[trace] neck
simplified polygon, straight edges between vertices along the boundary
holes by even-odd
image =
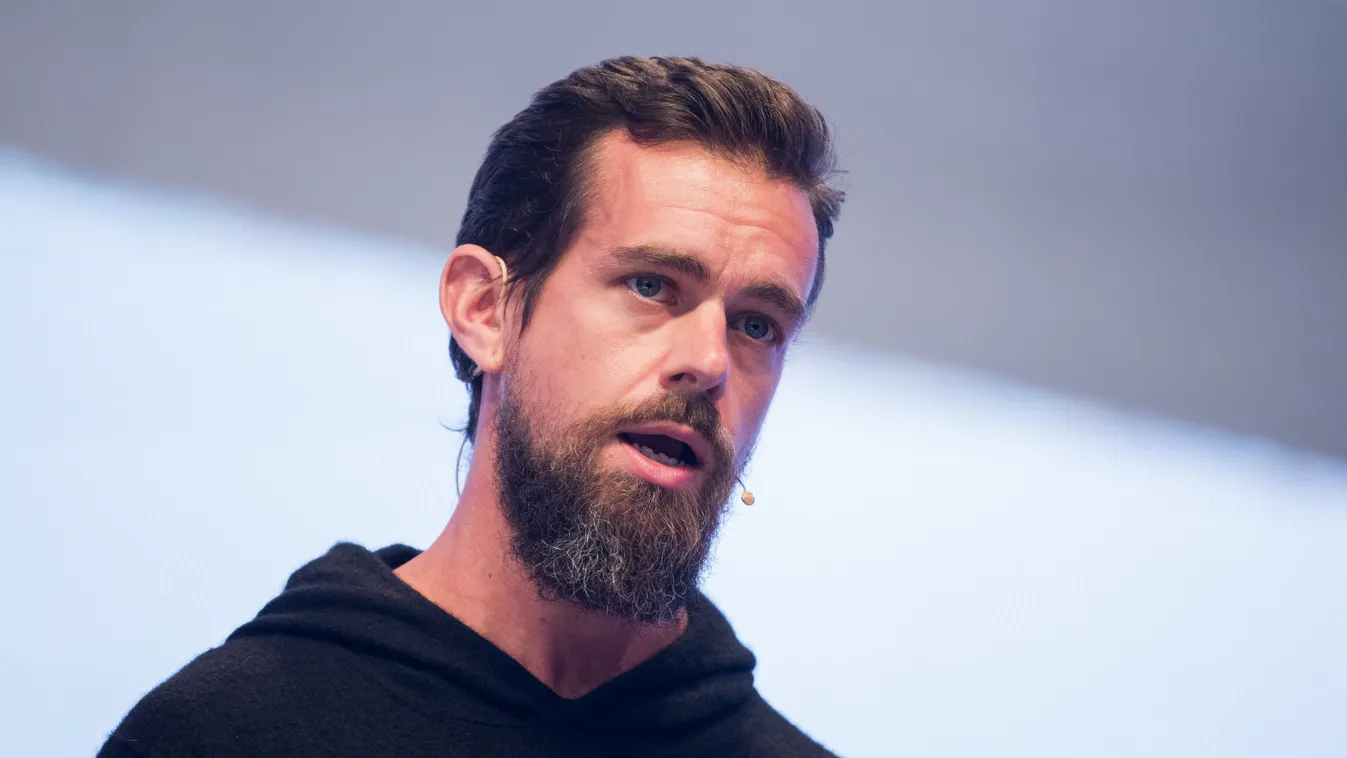
[[[584,610],[567,602],[542,600],[528,575],[510,553],[510,529],[499,508],[489,471],[489,455],[476,455],[463,493],[446,528],[423,553],[397,569],[395,574],[413,588],[505,652],[561,697],[578,698],[656,654],[677,639],[687,626],[686,612],[665,624],[641,624]]]

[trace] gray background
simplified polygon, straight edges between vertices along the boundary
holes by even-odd
[[[449,247],[468,185],[490,132],[524,105],[531,91],[581,65],[616,54],[693,54],[757,67],[795,86],[829,116],[839,135],[849,195],[815,329],[829,337],[989,372],[1139,410],[1220,426],[1347,458],[1347,6],[1327,0],[1141,0],[1125,3],[1024,0],[1013,3],[639,3],[231,2],[200,0],[190,3],[0,3],[0,141],[95,172],[218,194],[291,217],[329,221]]]

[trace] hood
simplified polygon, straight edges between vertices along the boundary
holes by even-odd
[[[420,697],[438,699],[440,687],[470,695],[451,699],[471,704],[461,716],[485,723],[513,724],[547,716],[562,717],[579,728],[589,722],[606,730],[648,732],[675,730],[731,713],[753,696],[754,655],[738,641],[725,617],[701,594],[690,607],[688,628],[677,641],[645,662],[576,700],[561,698],[508,655],[398,579],[393,570],[420,553],[414,548],[398,544],[372,552],[356,544],[342,543],[293,573],[281,594],[266,605],[257,617],[234,632],[229,639],[281,635],[301,637],[336,645],[356,653],[365,675],[389,680],[382,684],[392,689],[412,688]]]

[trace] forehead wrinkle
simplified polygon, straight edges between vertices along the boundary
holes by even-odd
[[[783,247],[817,250],[816,229],[807,199],[801,198],[809,222],[801,226],[792,214],[740,192],[720,191],[715,185],[702,188],[695,200],[674,201],[665,199],[661,204],[664,208],[689,213],[711,216],[719,222],[719,245],[726,248],[732,240],[764,234],[778,240]],[[735,184],[748,185],[748,181],[736,180]],[[786,189],[795,190],[792,185]]]
[[[707,267],[713,278],[720,278],[741,259],[751,268],[759,268],[758,256],[765,253],[787,264],[793,285],[797,274],[805,278],[799,283],[809,290],[817,263],[817,229],[807,193],[787,178],[770,176],[761,164],[730,159],[692,143],[672,143],[639,147],[621,129],[598,140],[590,154],[589,176],[593,181],[585,204],[587,213],[577,235],[605,252],[625,241],[619,228],[627,227],[627,208],[634,204],[640,216],[654,220],[669,211],[710,217],[713,237],[697,243],[695,248],[678,250],[683,244],[665,247],[692,255]],[[670,181],[668,171],[681,178]],[[796,260],[801,253],[806,260]]]
[[[804,300],[795,294],[798,288],[792,281],[797,273],[805,277],[801,283],[806,291],[810,290],[818,261],[817,230],[813,222],[812,209],[802,191],[788,181],[768,178],[775,186],[772,193],[783,189],[798,201],[807,223],[802,224],[796,215],[770,201],[762,202],[764,191],[739,192],[732,189],[723,192],[709,187],[705,195],[719,205],[696,207],[681,203],[666,206],[688,213],[711,215],[718,221],[713,249],[729,253],[711,256],[718,278],[740,262],[751,270],[760,270],[764,265],[760,257],[766,255],[786,263],[791,273],[786,279],[765,282],[780,289],[773,295],[761,298],[779,306],[801,322],[809,308],[797,309],[786,300]],[[756,178],[750,173],[742,173],[729,183],[742,187],[753,187]],[[804,270],[795,272],[796,252],[804,254]],[[766,288],[756,294],[767,295]]]

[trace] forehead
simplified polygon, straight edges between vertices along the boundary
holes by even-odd
[[[622,129],[604,136],[594,147],[589,160],[591,183],[581,238],[591,243],[583,247],[600,250],[635,244],[656,244],[678,249],[706,260],[714,270],[770,268],[798,283],[800,296],[807,294],[817,260],[818,241],[816,225],[807,193],[788,179],[769,177],[760,166],[719,156],[692,142],[679,142],[648,146],[637,145]]]

